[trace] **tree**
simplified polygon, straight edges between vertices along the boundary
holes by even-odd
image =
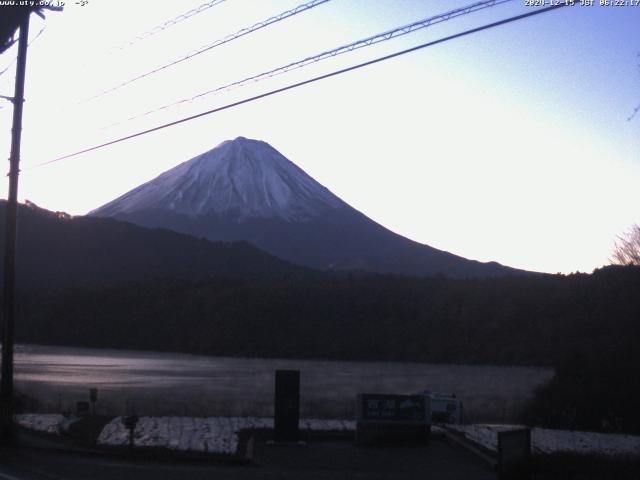
[[[640,265],[640,224],[635,224],[626,232],[617,238],[612,254],[611,261],[613,264],[624,265]]]

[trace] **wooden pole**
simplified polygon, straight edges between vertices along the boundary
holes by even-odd
[[[24,93],[30,13],[27,9],[20,24],[15,87],[15,93],[13,99],[13,116],[9,179],[9,189],[6,210],[3,295],[2,300],[2,358],[0,388],[0,438],[3,443],[10,443],[14,440],[13,407],[13,377],[15,286],[16,229],[17,219],[17,199]]]

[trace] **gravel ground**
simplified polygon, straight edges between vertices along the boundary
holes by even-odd
[[[560,453],[595,454],[609,457],[620,456],[629,456],[640,455],[640,436],[617,434],[531,428],[531,434],[532,450],[534,454],[539,453],[543,454]],[[497,442],[498,432],[523,427],[515,425],[455,425],[448,428],[464,434],[466,438],[491,450],[497,451]]]
[[[68,432],[71,425],[80,419],[75,416],[67,416],[60,414],[17,414],[14,418],[17,423],[21,426],[36,431],[54,434],[59,434]]]
[[[172,450],[226,454],[232,454],[236,453],[239,441],[239,434],[241,430],[254,429],[273,429],[273,419],[261,417],[141,417],[134,430],[134,446],[167,448]],[[113,446],[123,446],[129,444],[129,432],[125,427],[121,417],[116,417],[104,428],[98,439],[98,444]],[[355,422],[342,420],[300,419],[300,430],[321,431],[355,431]]]
[[[179,451],[236,454],[239,442],[239,435],[242,430],[273,429],[273,419],[266,417],[173,417],[140,417],[134,432],[134,446],[162,448]],[[572,453],[577,454],[595,454],[607,457],[621,457],[638,455],[640,451],[640,436],[616,434],[532,428],[532,449],[534,454]],[[70,428],[80,418],[56,414],[23,414],[15,416],[17,424],[32,430],[54,434],[68,433]],[[477,425],[452,425],[447,428],[464,434],[466,438],[490,450],[496,451],[498,432],[522,427],[517,425]],[[129,432],[124,425],[122,417],[115,417],[105,425],[97,439],[98,444],[108,446],[124,446],[129,444]],[[355,421],[345,420],[300,419],[301,431],[328,432],[351,432],[355,430]]]

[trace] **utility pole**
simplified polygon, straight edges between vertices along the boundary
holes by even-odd
[[[26,63],[30,11],[26,10],[19,26],[18,52],[15,85],[15,93],[13,99],[13,117],[10,162],[8,199],[6,206],[6,215],[4,265],[4,278],[2,304],[2,358],[0,388],[0,441],[5,444],[10,443],[15,439],[15,433],[13,419],[13,379],[15,283],[16,232],[17,216],[17,197],[19,169]]]

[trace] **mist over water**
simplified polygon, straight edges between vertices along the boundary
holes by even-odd
[[[270,416],[273,412],[274,378],[276,369],[299,369],[301,373],[301,415],[309,417],[353,417],[355,397],[358,392],[381,393],[414,393],[426,390],[455,394],[463,400],[468,419],[474,421],[513,421],[536,387],[552,378],[553,370],[542,368],[379,362],[355,362],[312,360],[214,357],[166,353],[23,345],[16,348],[16,390],[37,399],[39,411],[75,412],[77,401],[89,401],[89,388],[98,388],[97,414],[182,415],[200,416],[225,415]]]

